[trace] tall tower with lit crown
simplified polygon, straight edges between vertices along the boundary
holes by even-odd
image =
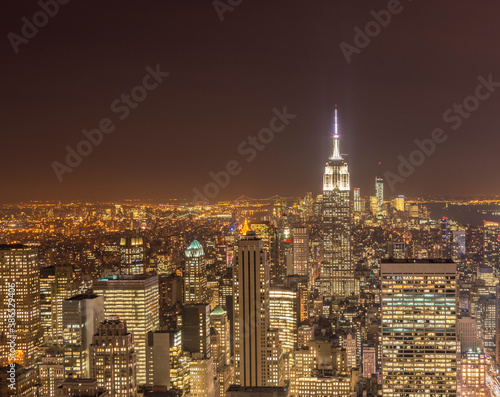
[[[356,283],[354,277],[354,267],[351,260],[350,191],[350,178],[348,165],[340,153],[340,140],[338,132],[338,116],[335,108],[335,129],[333,143],[333,152],[326,164],[323,180],[323,222],[324,244],[324,262],[320,272],[325,288],[321,292],[326,295],[337,297],[345,297],[357,293]]]

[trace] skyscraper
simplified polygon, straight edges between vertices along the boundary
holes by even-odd
[[[499,241],[500,227],[498,222],[494,222],[484,221],[484,261],[483,259],[484,264],[493,268],[497,273],[500,269],[499,262],[500,249],[499,251]]]
[[[360,188],[355,188],[353,189],[354,199],[354,212],[362,212],[363,210],[361,195],[361,191]]]
[[[309,271],[309,231],[307,227],[296,227],[292,229],[293,264],[293,274],[304,275],[308,275]]]
[[[9,361],[10,344],[14,340],[15,352],[15,362],[27,368],[31,368],[34,364],[36,346],[41,342],[40,291],[40,273],[37,254],[37,250],[21,244],[13,244],[11,245],[0,245],[0,278],[2,282],[0,286],[0,326],[0,365],[7,365]]]
[[[51,303],[52,323],[51,327],[52,333],[52,342],[61,345],[63,342],[63,301],[76,293],[77,289],[73,281],[74,281],[73,267],[69,264],[56,264],[54,268],[55,274],[55,279],[51,286]]]
[[[136,370],[136,353],[134,347],[134,337],[127,329],[126,322],[118,320],[106,320],[99,325],[97,333],[93,336],[93,340],[90,346],[91,362],[91,369],[92,377],[97,379],[98,386],[107,389],[111,396],[122,397],[135,397],[137,393]]]
[[[404,195],[399,195],[398,197],[394,198],[393,203],[394,208],[398,211],[403,212],[405,209],[405,199]]]
[[[92,342],[92,337],[97,331],[97,327],[104,319],[104,304],[103,297],[92,294],[79,294],[68,299],[63,302],[63,332],[65,368],[65,376],[84,378],[90,378],[90,364],[89,347]]]
[[[184,291],[184,302],[186,305],[195,304],[207,303],[207,275],[205,262],[204,251],[200,243],[196,240],[194,240],[185,251]]]
[[[399,397],[411,395],[425,395],[431,397],[455,397],[457,393],[457,337],[456,324],[457,320],[456,295],[456,266],[451,260],[442,262],[427,260],[383,260],[381,265],[382,339],[382,380],[384,397]]]
[[[204,358],[208,358],[211,356],[210,341],[210,304],[200,304],[198,305],[190,305],[184,306],[182,316],[182,340],[183,350],[193,354],[198,353]]]
[[[144,250],[143,241],[142,237],[126,237],[120,239],[121,267],[121,274],[127,275],[142,274],[144,273]]]
[[[236,382],[243,386],[279,386],[283,384],[282,354],[276,331],[270,330],[269,298],[269,268],[262,242],[253,231],[249,231],[239,240],[234,274],[234,309],[233,313],[234,325],[234,338]]]
[[[354,278],[354,267],[351,261],[350,198],[350,182],[348,165],[340,153],[340,142],[338,131],[337,109],[335,109],[335,130],[333,152],[326,164],[323,180],[323,217],[324,251],[324,262],[321,269],[321,275],[324,285],[329,286],[327,291],[321,293],[331,296],[344,297],[357,293]]]
[[[291,288],[279,287],[278,286],[270,289],[269,303],[270,311],[270,327],[280,330],[278,332],[279,339],[284,353],[291,353],[297,344],[298,315],[299,311],[297,307],[298,305],[298,291]]]
[[[128,330],[133,333],[134,337],[135,350],[137,355],[137,381],[139,385],[146,384],[146,334],[150,331],[156,331],[159,327],[159,298],[158,275],[116,275],[97,279],[94,283],[94,293],[104,297],[104,310],[106,318],[118,317],[116,318],[126,321]]]
[[[377,176],[375,179],[375,188],[377,200],[377,211],[380,215],[382,211],[382,207],[384,203],[384,181],[382,177]]]

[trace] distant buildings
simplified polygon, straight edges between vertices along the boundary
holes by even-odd
[[[354,188],[353,191],[354,213],[355,212],[359,213],[364,211],[364,207],[363,202],[361,196],[361,189],[359,188]]]
[[[377,176],[375,179],[375,188],[377,200],[377,214],[381,215],[384,202],[384,181],[382,177]]]

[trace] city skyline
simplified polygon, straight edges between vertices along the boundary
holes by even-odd
[[[429,5],[411,0],[284,2],[214,0],[207,2],[170,2],[37,0],[29,4],[15,3],[6,11],[5,56],[2,150],[0,165],[4,170],[0,209],[0,395],[22,397],[381,397],[500,397],[500,179],[496,131],[500,124],[496,107],[500,93],[500,56],[489,44],[497,35],[500,3],[489,0],[480,4],[442,0]]]

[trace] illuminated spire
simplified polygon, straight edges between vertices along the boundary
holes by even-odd
[[[247,219],[245,218],[243,227],[242,228],[240,231],[240,235],[245,236],[246,236],[247,232],[252,230],[250,228],[248,225]]]
[[[338,122],[337,105],[335,105],[335,128],[333,144],[333,153],[331,158],[329,159],[334,160],[343,160],[343,159],[340,153],[340,141],[338,131]]]

